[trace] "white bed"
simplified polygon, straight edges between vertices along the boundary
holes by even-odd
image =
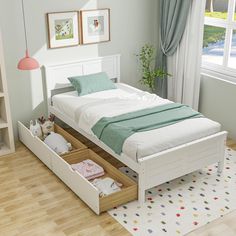
[[[160,98],[156,95],[141,91],[125,84],[117,83],[117,89],[108,90],[79,97],[76,91],[59,94],[52,97],[53,106],[60,111],[66,116],[70,117],[81,129],[89,135],[93,135],[91,129],[96,122],[103,117],[110,117],[123,114],[129,112],[161,105],[171,103],[169,100]],[[122,153],[136,161],[140,158],[148,156],[192,141],[204,137],[214,134],[220,131],[220,124],[206,118],[196,118],[194,119],[189,119],[172,125],[157,129],[144,132],[139,132],[127,138],[123,146]],[[186,127],[192,127],[187,130]]]
[[[113,152],[110,148],[95,137],[91,132],[90,127],[103,115],[108,116],[112,116],[128,111],[164,104],[170,102],[153,95],[151,95],[125,85],[119,84],[120,80],[120,55],[114,55],[112,56],[102,57],[75,62],[49,66],[45,66],[45,77],[47,92],[48,110],[70,126],[102,148],[139,174],[139,201],[142,203],[145,199],[145,190],[186,174],[202,168],[213,163],[218,162],[218,172],[223,170],[226,134],[226,132],[220,132],[220,125],[217,123],[205,118],[197,118],[159,129],[135,134],[128,138],[123,146],[123,152],[120,156]],[[77,94],[73,92],[66,93],[67,90],[71,88],[67,78],[71,76],[91,74],[102,71],[106,72],[110,79],[115,79],[119,88],[118,90],[102,92],[78,98]],[[120,109],[110,109],[118,96],[120,99]],[[100,99],[104,103],[103,107],[97,100]]]

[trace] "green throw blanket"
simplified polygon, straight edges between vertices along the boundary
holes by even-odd
[[[174,103],[168,104],[141,110],[113,117],[104,117],[99,120],[92,128],[93,133],[103,142],[113,150],[116,154],[121,154],[123,145],[126,139],[134,133],[139,132],[147,131],[156,129],[177,123],[186,119],[192,118],[203,117],[202,114],[185,105]]]

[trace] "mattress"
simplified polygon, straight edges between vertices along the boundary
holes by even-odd
[[[90,135],[94,135],[91,129],[96,123],[100,119],[103,117],[110,117],[123,114],[130,112],[171,103],[171,101],[162,98],[154,94],[142,91],[125,84],[119,83],[116,89],[109,90],[95,93],[79,97],[75,91],[59,94],[52,97],[53,107],[74,121],[85,132]],[[196,118],[182,121],[172,125],[157,129],[143,132],[138,132],[127,138],[123,145],[122,153],[136,161],[140,158],[148,156],[182,144],[190,142],[219,132],[221,128],[220,124],[207,118]]]

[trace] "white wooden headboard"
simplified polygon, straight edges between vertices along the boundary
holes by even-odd
[[[85,75],[101,72],[106,72],[110,79],[114,79],[116,82],[120,82],[120,55],[119,54],[115,55],[82,60],[74,62],[60,64],[54,65],[44,65],[45,75],[45,84],[47,92],[48,106],[51,102],[51,97],[55,92],[63,89],[63,88],[67,88],[72,87],[67,78],[72,76],[76,76]]]

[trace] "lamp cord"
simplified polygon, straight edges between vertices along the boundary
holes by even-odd
[[[26,49],[28,49],[28,43],[27,36],[26,27],[25,16],[24,1],[25,0],[22,0],[22,11],[23,17],[24,29],[25,39],[26,45]]]

